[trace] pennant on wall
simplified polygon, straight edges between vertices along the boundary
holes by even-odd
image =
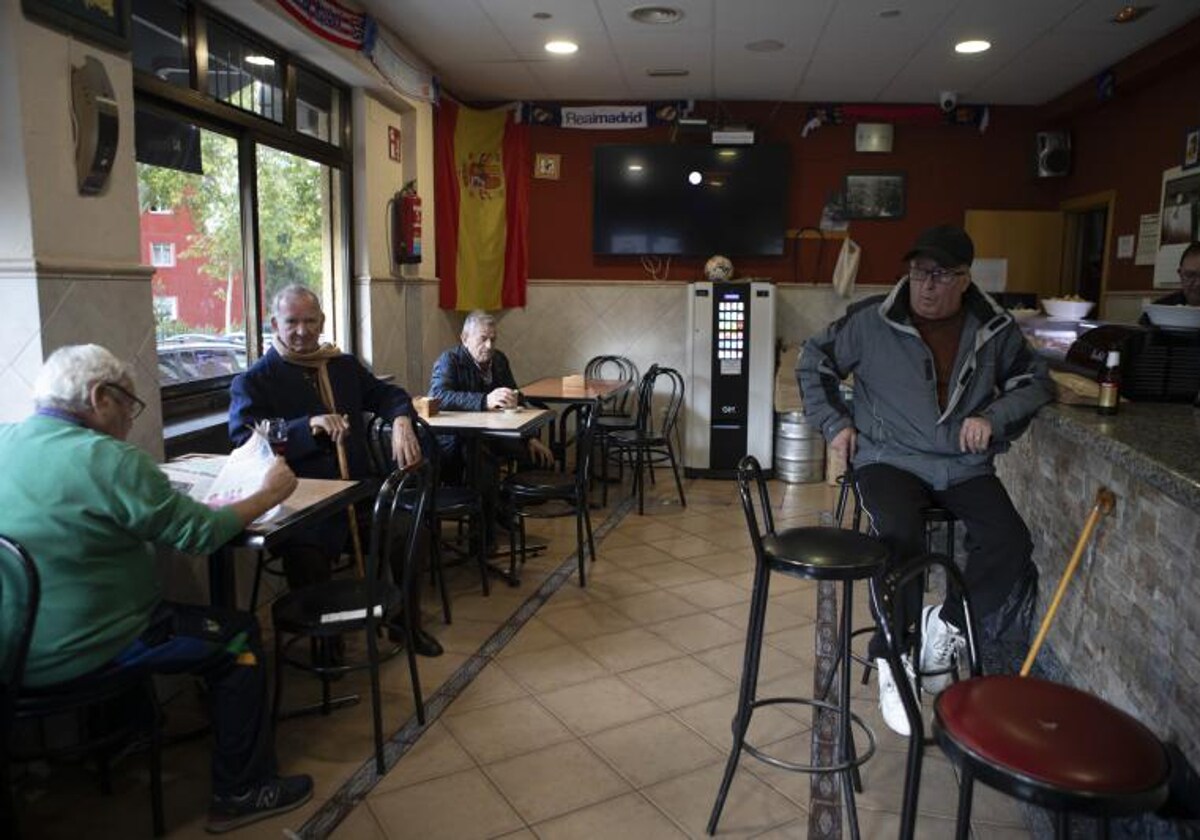
[[[856,121],[887,122],[914,125],[931,125],[944,124],[977,126],[981,132],[986,130],[990,121],[990,108],[985,105],[959,105],[946,112],[936,105],[910,104],[869,104],[825,104],[810,107],[801,133],[804,138],[822,125]]]
[[[442,97],[437,110],[435,156],[437,269],[440,280],[439,303],[442,308],[462,311],[525,306],[528,265],[528,203],[529,141],[528,126],[516,123],[512,109],[474,110]]]
[[[681,100],[645,104],[590,106],[563,106],[555,104],[532,102],[523,103],[521,107],[521,121],[530,124],[565,128],[602,130],[646,128],[650,126],[676,123],[684,104]]]
[[[334,43],[356,50],[362,47],[366,38],[367,19],[365,15],[344,7],[334,0],[276,0],[280,5],[307,28],[319,36]]]

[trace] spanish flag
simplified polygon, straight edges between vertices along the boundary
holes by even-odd
[[[464,311],[475,309],[491,310],[525,306],[528,268],[528,214],[529,140],[528,126],[514,122],[514,109],[474,110],[442,97],[436,117],[436,157],[435,161],[437,268],[440,279],[439,303],[442,308]]]

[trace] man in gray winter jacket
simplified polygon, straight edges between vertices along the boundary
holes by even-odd
[[[809,422],[819,426],[831,449],[845,454],[873,529],[889,546],[894,564],[924,552],[922,509],[935,505],[951,511],[965,527],[968,556],[964,576],[985,636],[999,632],[1007,614],[1006,603],[1036,581],[1030,534],[995,473],[992,459],[1024,431],[1037,409],[1054,397],[1045,363],[1027,345],[1012,316],[970,281],[974,245],[964,230],[949,224],[925,230],[905,257],[910,269],[888,295],[869,298],[850,306],[845,315],[805,343],[796,370]],[[962,642],[964,621],[961,603],[951,601],[921,610],[921,671],[947,670]],[[868,650],[878,667],[881,711],[889,727],[907,736],[907,719],[885,656],[885,641],[877,631]],[[904,596],[908,616],[915,617],[921,605],[920,587],[914,584]],[[937,692],[950,682],[949,673],[923,678],[923,688]],[[840,397],[838,383],[854,374],[852,406]]]

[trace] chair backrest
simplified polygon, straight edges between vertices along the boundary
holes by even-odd
[[[411,560],[416,550],[419,528],[411,527],[411,523],[420,523],[425,515],[432,489],[429,463],[422,463],[418,467],[406,470],[395,470],[385,479],[376,496],[372,517],[372,524],[367,561],[366,580],[372,585],[390,564],[393,554],[398,550],[403,551],[406,561]],[[401,544],[398,538],[402,533],[405,538]]]
[[[391,424],[383,418],[373,414],[366,418],[367,439],[366,444],[373,475],[381,477],[386,476],[395,468],[394,459],[392,455],[391,430]]]
[[[597,417],[601,413],[594,408],[582,406],[578,415],[577,426],[575,475],[577,496],[586,503],[587,497],[591,482],[591,460],[593,452],[593,443]]]
[[[594,357],[586,363],[584,376],[588,379],[618,380],[633,385],[639,381],[639,373],[636,364],[626,357],[617,355],[602,355]],[[601,414],[613,416],[627,416],[634,397],[634,388],[628,388],[619,397],[603,406]]]
[[[746,455],[739,461],[737,469],[737,480],[740,499],[757,561],[761,563],[763,556],[763,538],[774,533],[775,529],[772,509],[767,486],[759,462],[754,455]],[[756,512],[754,500],[755,490],[759,498],[758,506],[761,511],[762,527],[760,527],[759,516]]]
[[[655,364],[646,373],[639,388],[639,399],[637,423],[639,430],[647,435],[654,436],[657,429],[657,436],[666,439],[673,435],[684,400],[684,378],[677,370]],[[665,390],[666,404],[663,409],[661,425],[655,425],[654,400],[661,380],[667,381],[668,386]]]
[[[945,575],[947,599],[956,598],[961,600],[966,623],[964,630],[969,673],[973,677],[980,676],[982,672],[977,646],[976,624],[965,581],[953,559],[940,554],[926,554],[912,559],[871,580],[870,591],[881,632],[886,642],[888,660],[909,721],[911,736],[917,744],[924,739],[924,726],[919,703],[910,681],[902,676],[904,672],[901,656],[908,651],[902,650],[905,640],[911,638],[910,629],[900,627],[904,591],[909,584],[920,586],[928,569],[941,568]],[[907,618],[911,622],[919,621],[920,612]]]
[[[0,535],[0,721],[3,725],[3,737],[7,736],[14,712],[16,695],[23,680],[25,667],[40,603],[40,577],[33,559],[19,543]],[[0,748],[7,749],[7,741],[0,742]]]

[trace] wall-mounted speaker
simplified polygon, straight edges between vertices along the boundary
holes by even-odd
[[[1035,151],[1035,161],[1036,175],[1040,178],[1065,176],[1069,174],[1071,162],[1071,142],[1070,133],[1066,131],[1043,131],[1036,134]]]

